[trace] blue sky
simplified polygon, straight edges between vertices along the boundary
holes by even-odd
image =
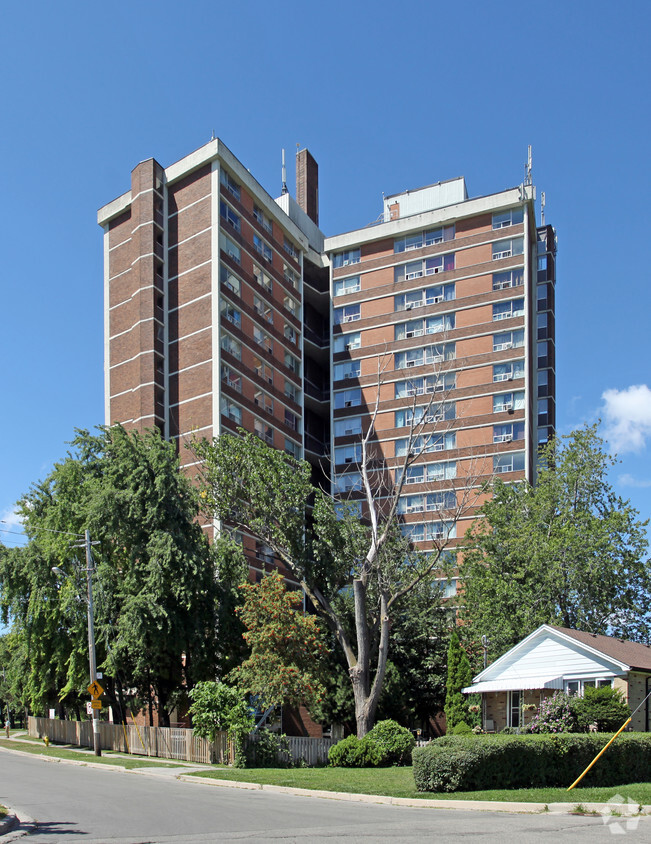
[[[143,0],[107,3],[5,3],[0,44],[3,113],[2,154],[0,359],[2,363],[0,431],[0,517],[11,523],[12,504],[64,454],[75,429],[103,423],[102,241],[95,210],[129,188],[130,170],[141,160],[153,156],[166,166],[208,141],[213,129],[272,194],[280,193],[280,148],[288,149],[290,187],[295,144],[309,147],[320,165],[321,226],[328,235],[367,224],[380,214],[382,195],[465,174],[470,195],[491,193],[521,182],[528,143],[533,145],[533,181],[547,194],[547,219],[558,231],[557,334],[558,425],[561,433],[599,417],[623,461],[610,475],[616,488],[646,516],[651,515],[651,423],[648,232],[650,114],[648,109],[650,3],[636,0],[616,4],[593,0],[555,0],[542,4],[463,2],[367,2],[291,3]],[[0,533],[7,545],[19,539],[11,534]]]

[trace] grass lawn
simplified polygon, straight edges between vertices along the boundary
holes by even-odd
[[[607,802],[615,793],[644,805],[651,805],[651,783],[640,783],[607,788],[576,788],[569,792],[561,788],[555,788],[442,793],[441,794],[416,792],[411,767],[366,769],[340,768],[262,769],[237,769],[213,765],[209,772],[189,774],[193,776],[206,776],[217,779],[269,784],[302,788],[399,797],[526,802],[537,802],[544,803],[567,802],[575,805],[592,802]]]
[[[86,751],[58,747],[52,744],[47,748],[41,740],[29,741],[14,741],[0,738],[0,747],[57,758],[96,763],[107,765],[118,765],[128,769],[144,767],[186,767],[182,762],[166,762],[154,760],[148,757],[129,757],[116,755],[111,751],[102,750],[102,757],[97,757]]]

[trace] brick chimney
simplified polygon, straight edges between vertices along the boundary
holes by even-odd
[[[319,222],[318,203],[318,164],[306,148],[297,152],[296,157],[296,201],[318,227]]]

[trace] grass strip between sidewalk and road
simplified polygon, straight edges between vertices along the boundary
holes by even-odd
[[[130,770],[135,768],[148,767],[186,767],[183,762],[168,762],[153,760],[149,757],[115,755],[110,751],[103,750],[101,758],[94,756],[91,749],[83,750],[76,750],[66,747],[58,747],[52,744],[46,747],[42,741],[35,742],[30,740],[13,741],[2,738],[0,742],[0,747],[48,757],[80,761],[87,763],[120,766]]]
[[[576,788],[570,792],[563,788],[541,788],[443,793],[421,792],[416,791],[411,767],[362,769],[344,768],[252,769],[238,769],[214,765],[208,772],[192,772],[189,776],[200,776],[225,780],[348,793],[410,798],[526,802],[535,802],[547,804],[563,802],[575,805],[585,803],[606,802],[617,793],[625,799],[630,798],[643,806],[651,804],[651,783],[640,783],[604,788]]]

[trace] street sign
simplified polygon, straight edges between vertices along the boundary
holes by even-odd
[[[87,691],[91,694],[93,698],[99,698],[104,692],[103,687],[96,681],[95,681],[89,685]]]
[[[91,703],[91,708],[94,710],[100,710],[102,707],[102,703],[100,700],[94,699]]]
[[[86,704],[86,713],[89,715],[93,714],[92,713],[92,703],[91,701],[87,701]]]

